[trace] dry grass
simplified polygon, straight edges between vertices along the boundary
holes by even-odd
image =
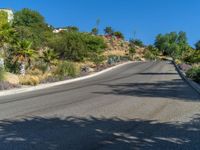
[[[19,84],[19,79],[17,75],[10,73],[6,72],[5,75],[5,81],[6,81],[12,84],[17,85]]]
[[[128,54],[126,51],[116,50],[112,50],[114,51],[105,51],[103,55],[107,57],[112,55],[119,56],[124,56]]]
[[[22,75],[19,76],[19,81],[21,85],[28,85],[35,86],[39,84],[40,83],[40,79],[38,76],[30,75],[20,76]]]

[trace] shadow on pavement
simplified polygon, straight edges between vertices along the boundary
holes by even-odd
[[[100,85],[108,87],[109,90],[105,92],[93,92],[96,94],[115,95],[133,96],[140,97],[148,97],[163,98],[167,98],[180,100],[191,101],[195,101],[199,102],[200,100],[200,95],[182,80],[180,79],[175,79],[177,80],[165,81],[158,81],[147,83],[149,82],[141,83],[143,82],[133,83],[105,84],[100,84]]]
[[[177,75],[177,73],[169,73],[165,72],[161,73],[147,72],[149,73],[139,73],[139,75],[165,75],[163,76],[170,75]]]
[[[177,123],[159,123],[154,121],[142,120],[124,120],[117,118],[96,118],[92,117],[86,118],[69,117],[64,119],[56,118],[32,118],[19,121],[2,121],[0,124],[0,150],[32,150],[30,149],[38,150],[76,150],[101,149],[128,150],[135,149],[166,150],[164,149],[196,150],[200,150],[200,115],[196,115],[191,122],[181,124]]]

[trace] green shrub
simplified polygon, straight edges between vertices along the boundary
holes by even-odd
[[[150,45],[145,49],[148,50],[153,54],[156,56],[158,56],[160,54],[159,50],[155,47],[151,45]]]
[[[35,64],[35,68],[39,69],[40,70],[44,73],[48,71],[48,64],[41,61],[39,61],[39,62]]]
[[[193,67],[186,72],[187,77],[190,78],[195,81],[199,83],[200,83],[200,66],[195,66]]]
[[[186,51],[182,54],[182,58],[181,59],[185,62],[189,64],[198,63],[200,62],[200,50],[196,50],[190,49]]]
[[[147,50],[144,55],[144,58],[150,60],[156,60],[157,58],[157,56],[153,54],[153,53],[148,50]]]
[[[93,54],[91,58],[91,61],[95,63],[94,64],[97,66],[97,70],[101,64],[102,64],[105,59],[105,56],[104,56],[100,54]]]
[[[124,39],[124,36],[122,32],[118,31],[116,31],[115,33],[114,31],[114,36],[118,38]]]
[[[74,77],[78,75],[80,70],[75,63],[65,61],[61,63],[60,63],[57,68],[55,74],[61,77],[69,76],[70,77]]]
[[[132,39],[128,42],[130,42],[131,47],[137,46],[142,47],[144,47],[144,43],[139,39]]]
[[[1,19],[0,23],[0,27],[1,27],[7,23],[8,21],[8,14],[6,12],[2,11],[0,11],[0,21]]]
[[[82,61],[87,58],[91,56],[90,54],[93,53],[98,53],[103,52],[106,46],[102,37],[100,37],[85,33],[73,32],[63,32],[59,34],[58,34],[49,42],[49,46],[57,52],[60,58],[64,59],[62,60],[77,61]]]
[[[129,54],[132,59],[135,54],[136,52],[136,49],[133,47],[130,47],[129,50]]]

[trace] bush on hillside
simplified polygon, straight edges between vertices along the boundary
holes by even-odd
[[[21,85],[28,85],[35,86],[39,84],[40,82],[40,80],[38,76],[32,75],[26,75],[24,76],[19,76],[19,80]]]
[[[200,66],[194,66],[186,72],[187,77],[192,79],[193,80],[198,83],[200,83]]]
[[[124,36],[122,32],[118,31],[116,31],[115,33],[114,31],[114,36],[120,39],[124,39]]]
[[[56,70],[54,74],[61,77],[67,77],[65,76],[73,77],[77,76],[80,72],[80,69],[75,63],[71,62],[63,61],[65,62],[62,62],[58,65]]]
[[[189,64],[199,63],[200,61],[200,51],[198,50],[189,49],[182,54],[182,58],[181,59],[185,62]]]
[[[104,42],[103,38],[96,36],[91,35],[86,33],[72,32],[63,32],[61,33],[56,35],[55,38],[52,39],[49,46],[57,52],[60,58],[64,60],[75,61],[82,61],[85,59],[90,57],[91,56],[90,53],[98,53],[103,52],[106,46]]]
[[[141,40],[137,39],[132,39],[129,41],[132,48],[134,46],[144,47],[144,44]],[[133,46],[132,47],[132,45],[133,45]]]
[[[132,59],[135,54],[136,52],[136,49],[133,47],[130,47],[129,50],[129,54]]]
[[[156,60],[157,58],[158,57],[151,52],[152,51],[147,50],[146,52],[145,50],[144,58],[148,60]]]

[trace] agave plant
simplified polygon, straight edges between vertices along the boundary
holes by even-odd
[[[58,54],[52,49],[48,49],[44,51],[42,56],[40,58],[44,59],[43,60],[47,65],[48,70],[50,70],[50,66],[53,64],[54,60],[56,60],[58,58]]]

